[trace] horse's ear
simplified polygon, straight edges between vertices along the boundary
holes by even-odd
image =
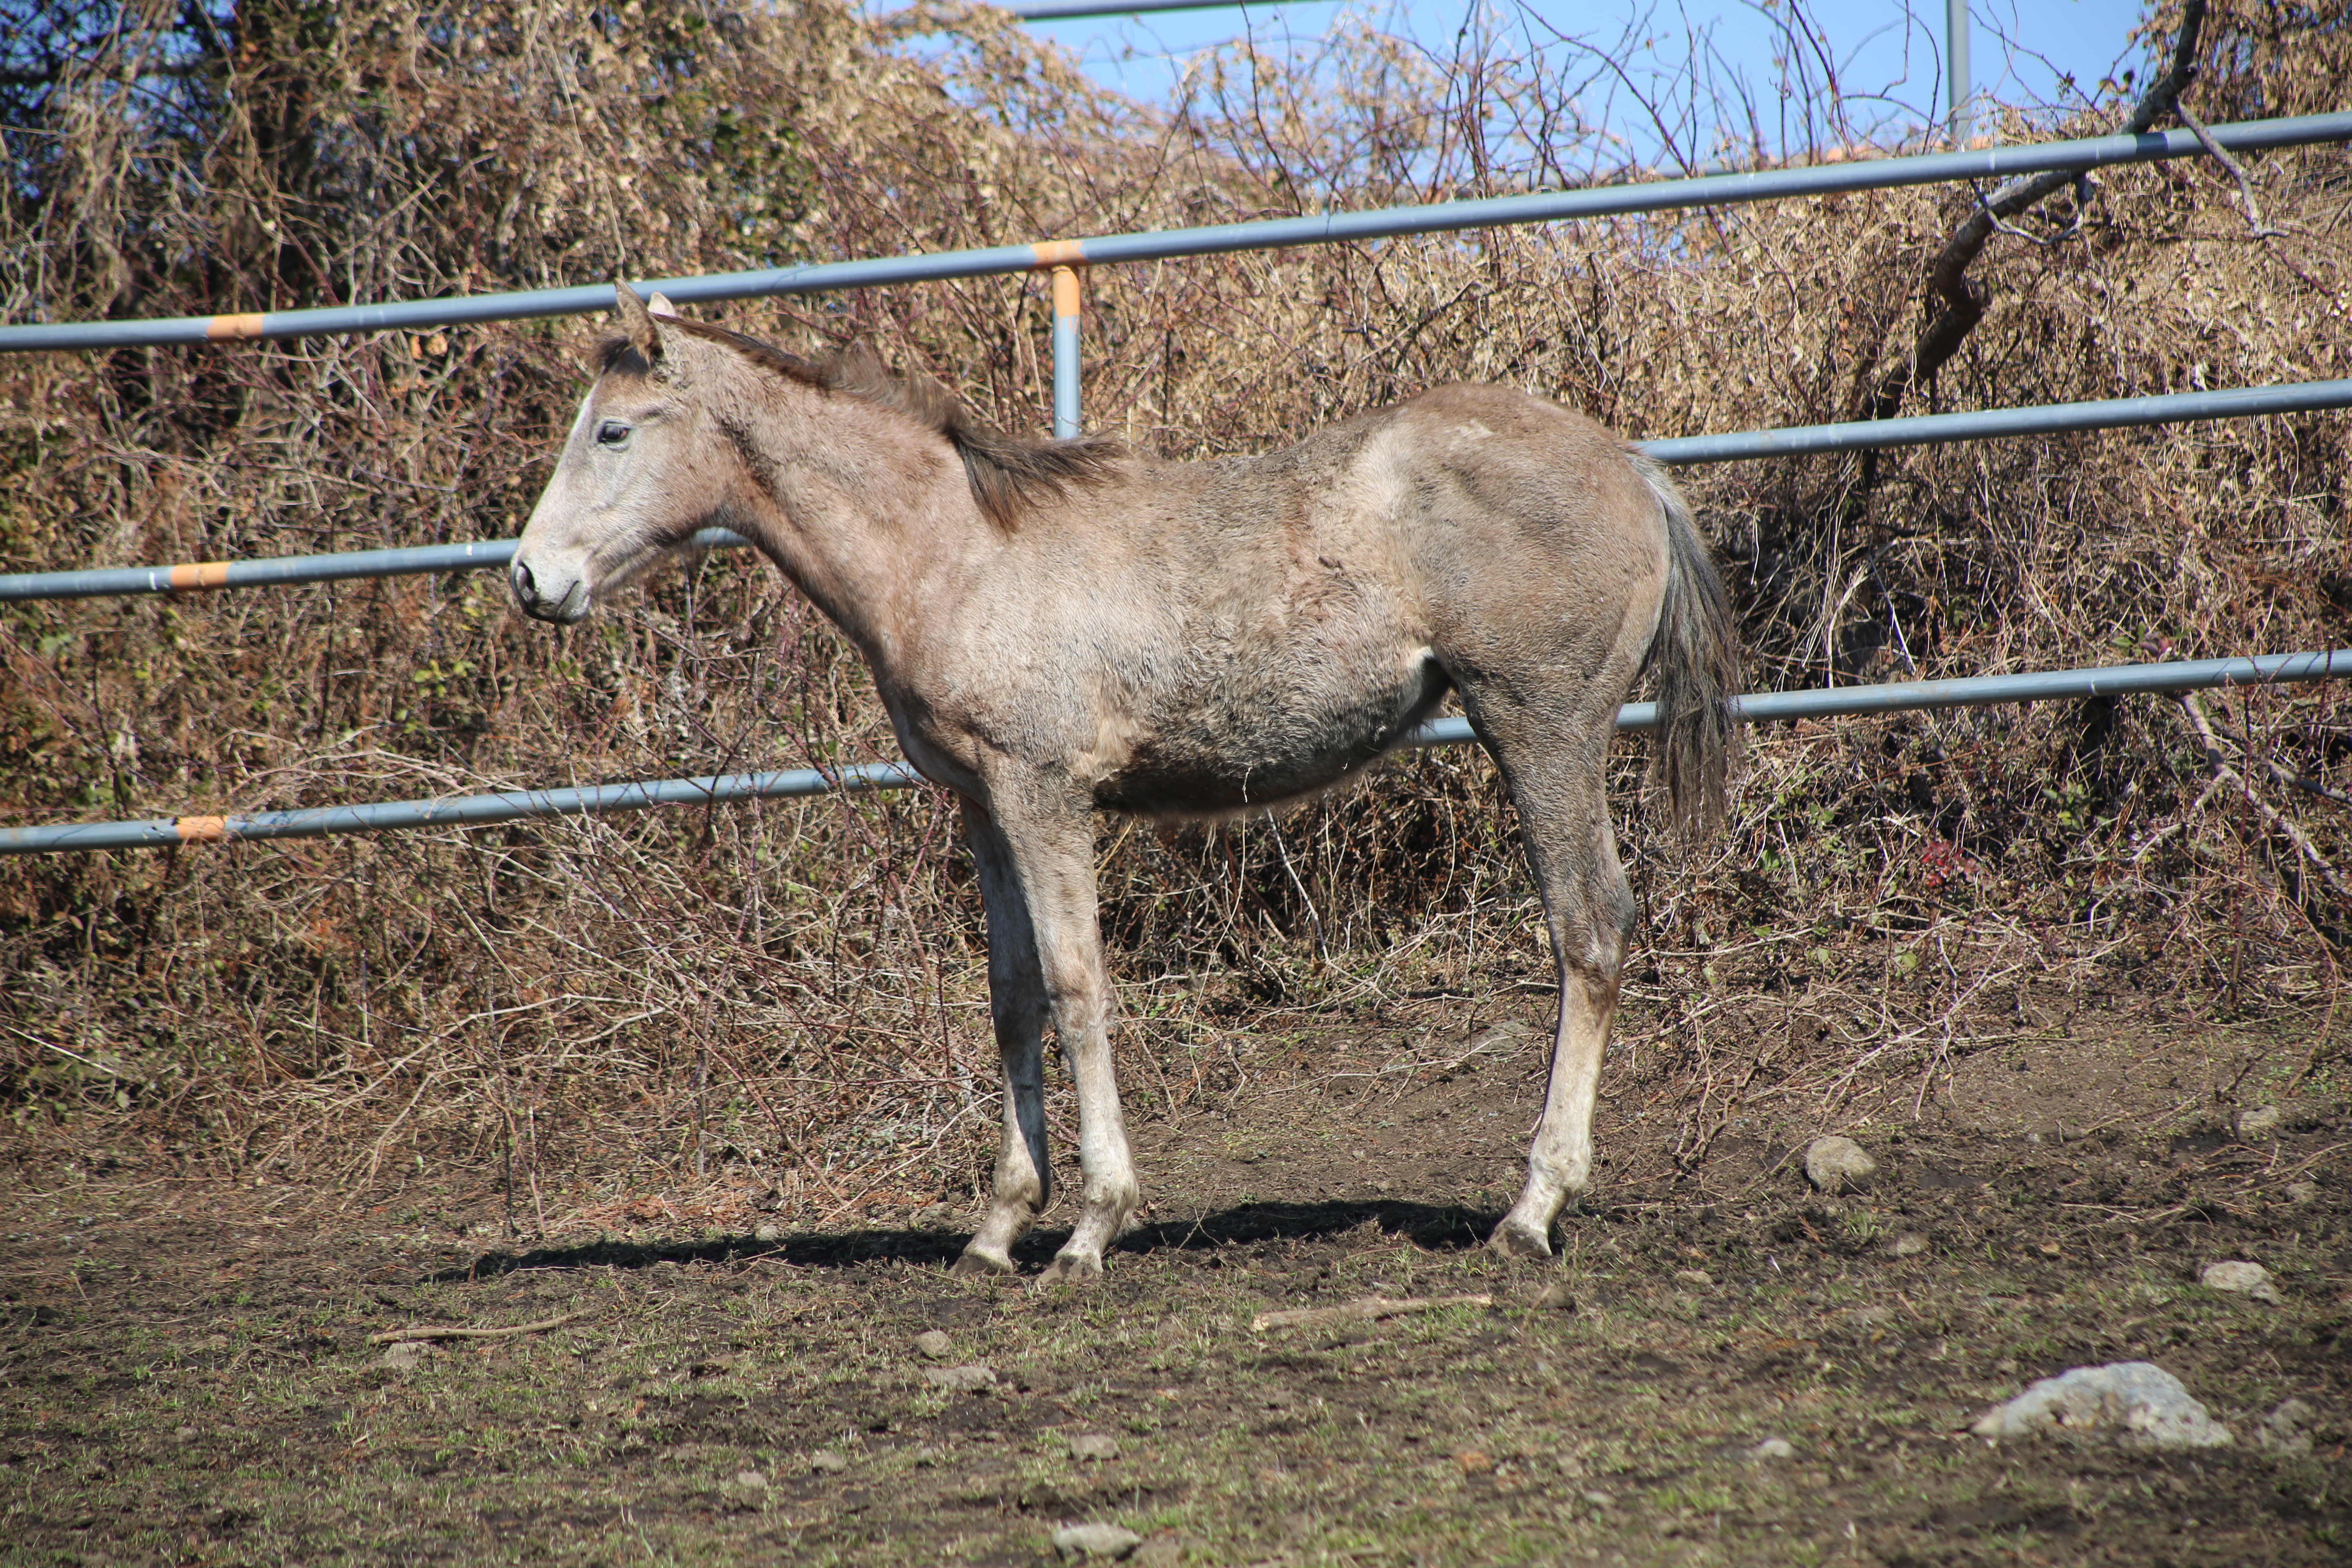
[[[662,292],[655,291],[647,300],[648,311],[655,316],[683,320],[682,313]]]
[[[646,304],[625,282],[615,281],[616,304],[624,332],[632,345],[649,365],[658,363],[661,356],[660,332]]]

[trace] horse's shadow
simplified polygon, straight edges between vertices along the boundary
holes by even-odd
[[[771,1242],[739,1235],[701,1242],[633,1242],[607,1239],[580,1245],[486,1253],[464,1268],[446,1269],[426,1278],[433,1283],[474,1281],[525,1270],[639,1269],[664,1264],[730,1264],[762,1258],[802,1268],[845,1269],[884,1261],[946,1267],[959,1257],[969,1236],[964,1231],[871,1230],[791,1234]],[[1497,1216],[1456,1205],[1431,1205],[1403,1201],[1245,1204],[1192,1218],[1144,1224],[1121,1237],[1112,1250],[1131,1254],[1163,1252],[1201,1253],[1273,1241],[1314,1241],[1370,1226],[1433,1251],[1464,1250],[1479,1245],[1492,1229]],[[1013,1252],[1017,1264],[1035,1268],[1047,1263],[1070,1232],[1066,1229],[1033,1231]]]

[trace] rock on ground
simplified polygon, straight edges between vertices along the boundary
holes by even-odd
[[[956,1392],[971,1392],[992,1386],[998,1382],[993,1369],[979,1364],[942,1367],[928,1367],[921,1369],[923,1378],[933,1385]]]
[[[1073,1459],[1083,1461],[1106,1461],[1118,1458],[1120,1452],[1119,1445],[1115,1438],[1101,1434],[1083,1434],[1070,1437],[1068,1447]]]
[[[1854,1140],[1839,1134],[1815,1139],[1805,1151],[1805,1173],[1810,1183],[1820,1192],[1832,1194],[1864,1186],[1876,1171],[1875,1163]]]
[[[427,1342],[405,1341],[393,1343],[384,1353],[382,1364],[394,1371],[412,1371],[427,1359],[441,1353],[438,1347]]]
[[[2200,1275],[2200,1281],[2206,1288],[2220,1291],[2245,1294],[2253,1300],[2276,1305],[2281,1300],[2267,1269],[2259,1264],[2242,1260],[2215,1262],[2206,1267]]]
[[[913,1345],[918,1352],[930,1360],[944,1361],[953,1353],[952,1342],[945,1332],[931,1329],[915,1336]]]
[[[2277,1106],[2264,1106],[2245,1110],[2239,1118],[2238,1128],[2241,1136],[2248,1138],[2264,1136],[2276,1131],[2282,1121],[2282,1112]]]
[[[1793,1446],[1785,1439],[1775,1436],[1764,1438],[1744,1451],[1747,1457],[1759,1462],[1792,1459],[1797,1453]]]
[[[836,1451],[820,1448],[808,1456],[808,1467],[813,1473],[828,1474],[839,1474],[849,1468],[847,1458]]]
[[[2315,1442],[2309,1429],[2317,1418],[2317,1410],[2301,1399],[2290,1398],[2280,1405],[2258,1424],[2255,1433],[2256,1444],[2265,1451],[2284,1456],[2299,1456],[2312,1453]]]
[[[1125,1558],[1141,1544],[1141,1537],[1135,1532],[1118,1526],[1098,1523],[1065,1526],[1054,1531],[1053,1543],[1057,1552],[1066,1559]]]
[[[2143,1448],[2187,1448],[2225,1446],[2233,1440],[2230,1429],[2215,1422],[2174,1375],[2147,1362],[2133,1362],[2075,1369],[2035,1384],[2015,1398],[1986,1414],[1972,1427],[1976,1434],[1993,1442],[2048,1433],[2111,1437],[2123,1447]]]

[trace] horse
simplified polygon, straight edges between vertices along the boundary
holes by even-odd
[[[1004,1080],[1002,1140],[987,1212],[952,1268],[961,1275],[1013,1271],[1010,1251],[1054,1194],[1043,1105],[1043,1029],[1052,1024],[1079,1101],[1080,1214],[1044,1279],[1092,1279],[1140,1202],[1108,1045],[1110,990],[1097,921],[1096,813],[1193,821],[1266,809],[1332,789],[1367,770],[1454,693],[1507,785],[1548,926],[1559,996],[1550,1072],[1522,1192],[1487,1242],[1505,1256],[1549,1257],[1554,1221],[1591,1177],[1594,1099],[1636,912],[1607,812],[1603,775],[1619,707],[1646,672],[1658,698],[1654,768],[1675,822],[1689,835],[1719,826],[1735,746],[1736,631],[1727,598],[1686,503],[1659,466],[1585,416],[1516,389],[1449,384],[1332,426],[1269,456],[1156,461],[1108,438],[1029,439],[990,427],[934,380],[893,377],[862,348],[814,362],[641,297],[616,285],[620,331],[594,353],[594,378],[509,564],[511,592],[530,616],[567,625],[707,527],[748,539],[859,648],[912,768],[956,795],[984,907],[992,1019]]]

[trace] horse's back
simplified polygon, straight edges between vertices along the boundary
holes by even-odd
[[[1349,420],[1265,458],[1147,467],[1097,521],[1089,548],[1103,601],[1089,612],[1107,670],[1121,673],[1136,716],[1097,789],[1100,805],[1150,813],[1224,811],[1322,789],[1364,765],[1417,724],[1467,671],[1580,687],[1604,674],[1621,643],[1647,637],[1664,570],[1664,534],[1656,502],[1620,440],[1584,416],[1507,387],[1446,386]]]

